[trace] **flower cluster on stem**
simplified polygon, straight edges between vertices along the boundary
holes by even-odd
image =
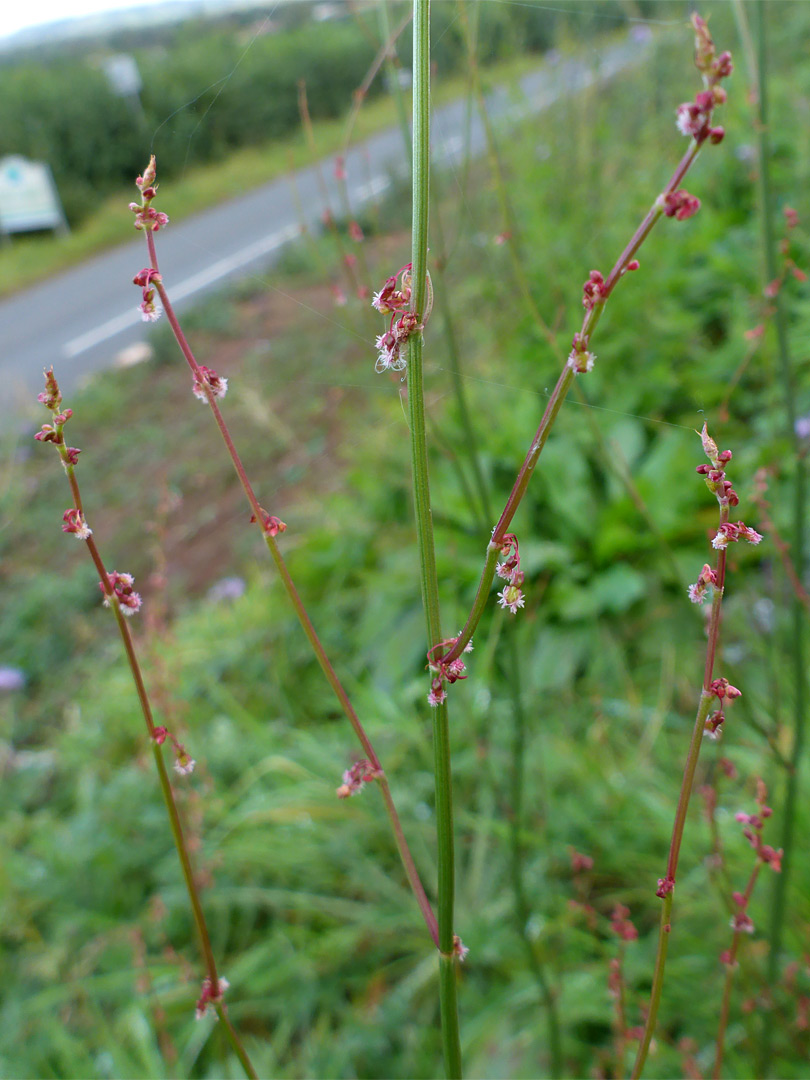
[[[165,728],[155,725],[152,708],[130,629],[124,615],[131,615],[141,607],[141,597],[134,591],[132,575],[107,571],[91,530],[85,522],[75,468],[79,450],[65,446],[63,428],[72,415],[72,410],[62,408],[62,396],[52,369],[45,373],[45,390],[37,397],[54,415],[52,424],[45,425],[34,437],[39,441],[52,443],[61,456],[75,505],[63,515],[63,530],[84,540],[99,576],[105,604],[111,608],[116,620],[150,739],[162,794],[201,947],[206,973],[201,996],[197,1004],[197,1014],[202,1015],[210,1003],[223,1021],[227,1035],[247,1075],[255,1079],[257,1074],[223,1006],[222,994],[228,983],[219,977],[186,839],[160,746],[169,736],[175,748],[177,773],[188,774],[195,764],[186,751]]]
[[[160,309],[156,307],[154,301],[156,290],[152,284],[161,280],[158,271],[153,268],[144,268],[133,277],[133,284],[142,288],[142,301],[139,308],[143,322],[155,322],[161,315]]]
[[[716,566],[704,565],[696,584],[690,587],[689,594],[693,602],[702,602],[708,589],[713,591],[703,681],[675,817],[666,872],[658,881],[656,895],[663,900],[659,932],[659,940],[647,1019],[632,1075],[635,1080],[641,1075],[656,1024],[662,989],[671,926],[670,922],[680,849],[703,736],[718,737],[725,718],[725,706],[740,695],[740,691],[724,678],[714,677],[714,667],[719,638],[720,616],[724,592],[728,542],[741,539],[757,544],[762,539],[759,533],[740,522],[729,532],[729,510],[740,501],[725,473],[725,467],[732,457],[731,450],[719,451],[705,424],[699,435],[709,464],[696,468],[719,504],[719,526],[717,534],[726,540],[712,544],[716,552]]]
[[[156,726],[153,730],[152,737],[156,745],[160,746],[168,739],[172,744],[175,755],[174,771],[179,775],[184,776],[192,773],[196,764],[195,760],[190,756],[186,749],[165,726]]]
[[[376,779],[381,775],[381,771],[368,760],[364,759],[354,763],[350,768],[344,771],[341,784],[336,791],[338,798],[345,799],[359,793],[367,783]]]
[[[758,778],[756,800],[757,808],[754,813],[738,812],[734,818],[744,826],[743,834],[754,850],[756,859],[744,891],[732,893],[733,912],[730,924],[733,932],[731,946],[721,952],[719,959],[726,972],[718,1029],[713,1077],[719,1078],[723,1059],[725,1036],[728,1022],[733,975],[738,965],[737,958],[743,934],[753,934],[755,927],[748,911],[750,900],[762,866],[768,866],[776,873],[781,873],[782,849],[777,850],[763,842],[763,833],[766,821],[772,816],[772,810],[767,804],[768,793],[764,782]]]
[[[375,366],[377,372],[406,370],[407,364],[404,347],[413,334],[422,331],[432,308],[432,290],[429,277],[424,318],[409,308],[412,297],[412,264],[408,263],[394,275],[386,279],[382,287],[372,298],[372,306],[382,314],[391,316],[388,330],[376,338],[375,346],[378,350],[378,357]]]
[[[465,672],[466,666],[459,656],[449,660],[445,659],[446,655],[450,653],[458,641],[458,636],[440,641],[428,651],[427,656],[428,662],[427,667],[431,674],[431,687],[428,697],[429,704],[433,707],[437,707],[446,701],[445,683],[450,684],[467,678]],[[463,652],[470,653],[474,647],[471,640],[464,647]]]
[[[524,607],[525,597],[521,587],[524,581],[524,574],[520,568],[519,547],[517,537],[512,533],[504,535],[501,545],[501,552],[505,558],[496,566],[496,575],[507,583],[498,595],[500,608],[508,609],[514,616],[518,609]]]
[[[487,602],[501,545],[522,499],[551,429],[576,376],[591,370],[596,359],[591,347],[592,337],[609,298],[619,281],[628,273],[639,270],[637,253],[658,221],[669,212],[677,219],[692,216],[696,208],[693,198],[680,185],[706,141],[719,141],[721,131],[705,125],[715,106],[724,99],[725,93],[717,83],[732,71],[730,54],[717,54],[704,20],[696,15],[691,19],[696,38],[696,64],[704,79],[704,92],[711,92],[712,100],[695,98],[702,119],[694,119],[695,134],[662,193],[658,195],[608,274],[592,269],[583,286],[582,301],[585,311],[581,327],[574,335],[569,353],[487,548],[485,564],[472,608],[452,655],[457,657],[477,627]]]
[[[149,165],[142,175],[137,177],[135,182],[141,194],[141,203],[131,202],[128,207],[135,215],[134,227],[140,231],[149,231],[156,232],[169,223],[169,218],[165,213],[157,211],[151,205],[157,193],[155,156],[152,154]]]
[[[732,73],[733,67],[731,53],[726,51],[718,54],[705,20],[694,12],[691,20],[695,35],[695,64],[703,77],[704,89],[696,95],[693,101],[681,104],[677,111],[677,128],[683,135],[693,138],[699,144],[708,139],[715,145],[725,137],[723,127],[712,126],[713,113],[716,106],[724,103],[727,96],[725,90],[718,84]]]
[[[210,369],[198,363],[177,318],[167,290],[160,274],[154,234],[158,228],[144,228],[150,266],[156,272],[149,280],[154,283],[170,326],[184,358],[192,374],[194,391],[200,391],[209,403],[213,417],[244,492],[251,511],[251,521],[260,525],[266,546],[275,564],[286,592],[321,668],[353,729],[367,758],[378,770],[378,782],[403,866],[432,940],[438,945],[437,920],[423,886],[396,810],[388,783],[373,747],[353,706],[329,659],[299,595],[277,542],[278,535],[286,530],[286,524],[277,517],[268,513],[259,503],[220,408],[217,399],[225,393],[227,382]],[[135,182],[144,196],[148,187],[150,200],[155,195],[155,159],[153,155],[146,173]]]

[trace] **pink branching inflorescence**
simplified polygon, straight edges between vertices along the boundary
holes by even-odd
[[[691,22],[696,35],[695,64],[703,77],[704,89],[697,93],[693,101],[681,104],[677,110],[677,126],[681,134],[693,138],[700,144],[708,139],[715,145],[725,137],[723,127],[712,126],[713,113],[716,106],[723,104],[726,100],[726,91],[718,84],[732,73],[733,67],[731,54],[726,51],[718,55],[706,23],[699,15],[693,13]]]
[[[739,505],[739,498],[731,482],[726,478],[725,467],[732,458],[732,450],[719,451],[715,442],[708,434],[706,423],[700,433],[699,432],[705,453],[710,460],[710,464],[702,464],[696,467],[696,472],[705,477],[706,485],[716,497],[721,506],[731,507]],[[725,548],[731,543],[742,541],[758,546],[763,537],[758,531],[740,521],[735,523],[722,522],[712,540],[712,547],[718,551]],[[693,603],[702,604],[706,598],[709,589],[717,588],[717,572],[705,563],[697,580],[689,586],[688,593],[690,599]]]
[[[772,810],[767,804],[767,789],[762,779],[757,779],[757,810],[753,813],[739,812],[735,814],[735,820],[744,826],[743,834],[756,853],[756,863],[744,892],[734,891],[732,897],[734,908],[730,923],[734,936],[731,948],[724,950],[720,955],[720,963],[729,968],[735,968],[737,964],[736,957],[739,943],[738,938],[741,933],[752,934],[756,928],[747,910],[761,866],[768,866],[775,872],[780,872],[783,852],[763,843],[762,835],[767,819],[772,816]]]
[[[380,290],[372,298],[372,306],[382,314],[391,316],[388,330],[376,338],[375,345],[379,353],[374,369],[379,373],[386,371],[403,371],[408,363],[402,350],[410,337],[415,333],[422,331],[432,308],[432,289],[428,275],[427,305],[424,317],[408,309],[412,297],[411,264],[407,263],[395,274],[387,279]]]

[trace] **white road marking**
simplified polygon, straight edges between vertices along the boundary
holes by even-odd
[[[357,198],[362,202],[385,191],[390,185],[390,179],[384,176],[380,175],[374,177],[368,182],[357,187],[355,191]]]
[[[170,293],[172,300],[181,300],[238,269],[242,266],[276,249],[299,235],[299,226],[289,225],[215,263],[171,288]],[[140,321],[138,306],[134,304],[132,308],[66,343],[62,350],[65,357],[72,358],[112,337]]]

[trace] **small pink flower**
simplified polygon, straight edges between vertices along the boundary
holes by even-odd
[[[592,270],[587,281],[583,284],[583,305],[589,312],[599,302],[607,298],[607,293],[604,279],[602,274],[597,270]]]
[[[787,228],[790,229],[797,227],[799,223],[799,217],[797,211],[790,207],[786,206],[783,211]]]
[[[143,193],[144,189],[151,187],[155,183],[156,175],[156,160],[155,155],[151,155],[149,163],[143,174],[138,176],[135,181],[136,185]]]
[[[750,527],[746,526],[740,521],[738,524],[739,535],[739,539],[743,540],[755,546],[759,544],[763,539],[763,535],[758,533],[757,531]]]
[[[143,299],[139,307],[141,314],[142,321],[147,322],[155,322],[161,317],[161,309],[157,308],[154,303],[155,290],[154,289],[144,290]]]
[[[453,944],[453,952],[460,962],[464,962],[470,950],[463,943],[461,939],[458,935],[454,935]]]
[[[703,93],[697,95],[695,101],[684,103],[678,106],[676,124],[678,130],[682,135],[702,141],[709,135],[712,109],[715,102],[712,94]]]
[[[157,745],[162,745],[165,741],[168,735],[168,730],[162,726],[156,726],[153,730],[153,739]]]
[[[741,932],[753,934],[755,928],[752,920],[744,910],[739,910],[731,919],[730,925],[735,932]]]
[[[134,227],[141,232],[143,230],[156,232],[169,223],[169,218],[165,213],[160,212],[149,206],[142,206],[136,203],[130,203],[129,208],[135,215]]]
[[[213,992],[210,978],[206,977],[203,981],[201,994],[196,1004],[195,1017],[198,1021],[206,1015],[209,1005],[219,1004],[223,999],[224,992],[229,988],[229,983],[224,977],[218,976],[218,982],[217,993]]]
[[[336,792],[339,798],[344,799],[361,792],[366,783],[378,778],[379,774],[370,761],[365,759],[356,762],[343,773],[343,782]]]
[[[114,572],[107,575],[109,586],[117,600],[123,615],[130,616],[139,610],[142,605],[142,598],[133,588],[134,580],[131,574]],[[104,594],[104,607],[110,607],[110,598],[108,589],[100,581],[99,586]]]
[[[364,238],[363,230],[362,229],[356,220],[352,220],[349,225],[349,234],[352,240],[357,243],[363,242]]]
[[[264,532],[271,537],[276,537],[278,534],[286,531],[287,527],[286,523],[276,516],[268,514],[264,509],[260,507]],[[250,523],[256,523],[257,519],[255,514],[251,514]]]
[[[177,746],[176,748],[177,756],[173,767],[175,772],[182,776],[188,775],[192,773],[196,764],[195,760],[190,757],[183,747]]]
[[[383,314],[389,314],[397,310],[399,305],[398,300],[399,295],[396,291],[397,277],[389,277],[379,291],[375,293],[372,299],[372,306],[378,311]]]
[[[437,676],[432,679],[431,685],[431,689],[428,695],[428,702],[433,707],[437,707],[446,701],[446,691],[444,690],[443,683],[441,676]]]
[[[596,358],[596,354],[586,350],[578,350],[573,347],[568,357],[568,366],[574,370],[576,374],[588,373],[593,370]]]
[[[517,610],[524,607],[525,603],[525,598],[521,589],[517,586],[513,584],[509,584],[498,594],[499,600],[499,605],[504,609],[509,609],[512,614],[516,614]]]
[[[62,398],[61,392],[53,372],[53,366],[49,370],[44,372],[45,376],[46,389],[37,396],[37,400],[51,410],[56,412],[61,404]]]
[[[674,879],[669,876],[659,879],[656,891],[656,895],[660,898],[664,898],[668,895],[674,892],[675,884]]]
[[[394,331],[390,330],[376,338],[375,343],[379,355],[375,364],[375,370],[379,373],[389,370],[396,371],[401,371],[406,368],[407,362],[401,354],[400,343]]]
[[[464,673],[466,666],[460,657],[449,663],[446,668],[447,680],[452,683],[460,679],[465,678]]]
[[[34,435],[35,440],[45,442],[60,442],[61,438],[59,434],[52,425],[46,424],[41,426],[41,430]]]
[[[684,188],[677,191],[667,193],[664,200],[664,212],[667,217],[674,217],[679,221],[686,220],[696,214],[700,207],[700,201],[697,197],[690,195]]]
[[[92,535],[92,531],[87,524],[83,514],[80,510],[74,508],[64,511],[63,518],[62,530],[67,533],[71,533],[75,535],[77,539],[86,540]]]
[[[208,402],[209,398],[205,388],[207,386],[214,398],[223,398],[227,392],[228,384],[228,379],[218,375],[216,371],[200,364],[194,373],[192,390],[195,397],[202,402]]]

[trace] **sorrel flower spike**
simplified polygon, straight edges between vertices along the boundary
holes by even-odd
[[[423,330],[433,306],[433,292],[429,272],[426,276],[427,285],[424,317],[409,309],[412,297],[411,263],[404,266],[394,275],[386,279],[380,290],[373,295],[372,306],[381,313],[391,315],[388,330],[376,338],[375,343],[378,353],[375,369],[378,373],[405,370],[407,363],[405,355],[408,339],[414,334]]]

